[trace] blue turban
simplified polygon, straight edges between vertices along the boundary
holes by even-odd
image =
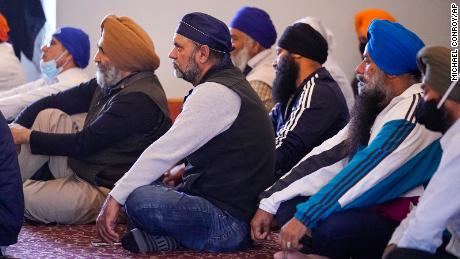
[[[214,50],[219,52],[228,53],[232,51],[232,47],[230,33],[228,28],[225,23],[207,14],[202,13],[198,12],[194,12],[185,15],[180,22],[177,29],[176,28],[176,33],[181,35],[199,44],[206,45],[210,48]]]
[[[276,42],[277,34],[275,28],[269,15],[264,11],[260,9],[253,7],[244,7],[238,10],[238,11],[230,23],[230,27],[237,29],[245,33],[265,48],[269,48]]]
[[[75,63],[79,68],[84,68],[88,65],[90,54],[90,41],[88,36],[85,32],[80,29],[69,27],[63,27],[56,30],[52,36],[57,39],[72,56]]]
[[[417,54],[420,49],[424,47],[424,44],[418,36],[398,23],[392,22],[385,20],[374,20],[370,25],[368,29],[367,40],[367,51],[374,62],[379,68],[387,74],[394,75],[400,75],[414,71],[418,71],[416,60]]]

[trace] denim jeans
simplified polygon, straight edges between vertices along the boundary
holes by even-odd
[[[239,251],[248,248],[251,244],[250,231],[250,227],[248,223],[235,218],[226,212],[220,209],[202,197],[192,196],[161,185],[146,185],[138,188],[131,193],[125,204],[126,213],[133,226],[151,235],[162,236],[169,236],[174,238],[183,246],[187,248],[200,251],[219,252],[228,252]]]

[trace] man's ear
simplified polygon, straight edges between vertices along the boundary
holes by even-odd
[[[302,56],[298,54],[292,53],[290,54],[293,59],[298,59],[302,58]]]
[[[384,72],[385,77],[389,80],[392,80],[398,77],[397,75],[393,75],[385,73]]]
[[[254,40],[250,46],[249,52],[251,56],[251,57],[255,56],[255,55],[265,49],[257,42],[255,41]]]
[[[73,57],[69,51],[66,51],[65,55],[63,57],[63,63],[61,64],[65,64],[74,63],[75,65],[75,62],[73,58]]]
[[[201,45],[199,49],[199,51],[198,62],[202,64],[206,63],[209,59],[210,53],[211,50],[210,50],[209,46],[205,45]]]

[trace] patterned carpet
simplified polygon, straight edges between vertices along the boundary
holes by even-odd
[[[33,225],[26,222],[21,231],[18,243],[9,247],[7,252],[8,258],[156,258],[160,259],[167,258],[247,258],[255,259],[273,258],[273,254],[278,250],[279,246],[273,241],[265,241],[256,243],[254,247],[247,251],[236,253],[222,253],[218,254],[199,252],[194,252],[189,250],[170,252],[163,252],[147,254],[134,254],[124,250],[121,246],[111,247],[93,247],[91,243],[96,237],[95,225],[78,225],[74,226],[60,225]],[[124,227],[122,225],[119,229],[121,233]],[[277,238],[276,234],[273,234],[273,239]]]

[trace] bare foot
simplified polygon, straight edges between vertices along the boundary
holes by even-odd
[[[328,259],[328,257],[325,257],[313,254],[304,254],[296,250],[291,250],[287,251],[280,251],[274,254],[274,259]]]

